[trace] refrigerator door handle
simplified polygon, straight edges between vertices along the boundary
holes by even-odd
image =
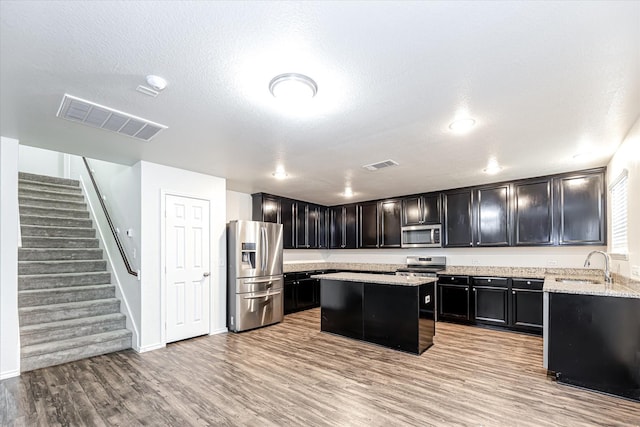
[[[260,227],[260,252],[261,250],[260,259],[262,272],[266,271],[266,258],[267,254],[266,249],[266,231],[265,227]]]
[[[262,294],[251,296],[244,296],[244,299],[255,299],[264,298],[266,297],[267,299],[273,296],[277,296],[277,295],[281,294],[281,291],[277,291],[275,292],[266,292]]]

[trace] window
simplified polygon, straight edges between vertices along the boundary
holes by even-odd
[[[627,222],[628,172],[626,168],[609,187],[611,195],[611,209],[612,217],[611,222],[612,226],[611,231],[611,247],[610,252],[615,255],[621,258],[626,259],[628,253]]]

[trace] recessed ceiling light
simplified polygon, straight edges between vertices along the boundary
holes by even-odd
[[[271,174],[277,179],[280,180],[285,179],[288,175],[285,170],[283,166],[279,166],[275,169],[277,170]]]
[[[465,133],[469,131],[476,123],[474,119],[468,118],[461,118],[463,119],[458,119],[449,124],[449,129],[456,133]]]
[[[485,169],[483,169],[483,172],[491,175],[499,173],[503,168],[498,164],[497,160],[493,159],[490,159]]]
[[[353,197],[353,191],[351,187],[345,187],[345,189],[343,195],[348,198]]]
[[[316,95],[318,88],[314,80],[304,75],[296,73],[286,73],[274,77],[269,84],[269,90],[273,96],[280,99],[293,100],[302,100],[311,98]]]

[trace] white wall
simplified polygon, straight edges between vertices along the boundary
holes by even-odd
[[[252,220],[252,199],[250,194],[227,190],[226,195],[226,221],[228,222],[234,220]]]
[[[18,307],[18,280],[17,276],[18,248],[18,169],[19,145],[17,140],[1,137],[0,142],[0,284],[0,379],[16,376],[20,374],[20,345]]]
[[[226,183],[224,179],[142,161],[140,165],[141,175],[141,240],[142,244],[140,256],[142,274],[141,283],[142,316],[141,321],[141,351],[162,347],[164,343],[164,301],[162,285],[163,276],[161,272],[162,262],[161,237],[163,220],[162,213],[164,202],[162,195],[166,193],[205,199],[210,201],[211,227],[210,239],[211,243],[211,314],[210,333],[226,332]]]
[[[112,222],[120,231],[119,237],[133,270],[139,270],[140,234],[141,188],[139,163],[133,167],[90,159],[88,161],[93,171],[100,191],[104,198]],[[136,277],[128,273],[125,263],[120,253],[101,205],[83,161],[80,156],[70,156],[70,174],[73,179],[79,179],[87,200],[93,221],[99,235],[100,246],[105,252],[112,281],[116,286],[116,295],[121,301],[121,312],[127,316],[127,328],[133,332],[132,346],[136,351],[140,351],[141,297],[140,283]],[[133,232],[133,237],[127,237],[125,231],[129,227]]]
[[[18,165],[19,171],[64,178],[68,178],[68,155],[58,152],[24,145],[20,145],[19,150],[19,160]]]
[[[625,139],[612,158],[607,169],[607,182],[612,183],[625,168],[628,172],[628,239],[629,253],[628,260],[613,260],[613,271],[636,280],[640,280],[640,275],[632,275],[631,268],[635,266],[640,270],[640,116],[634,124]],[[611,207],[608,205],[608,235],[610,240],[611,232]]]

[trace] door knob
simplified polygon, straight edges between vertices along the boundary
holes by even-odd
[[[203,277],[205,277],[205,278],[210,276],[210,273],[209,272],[205,272],[204,274],[203,272]]]

